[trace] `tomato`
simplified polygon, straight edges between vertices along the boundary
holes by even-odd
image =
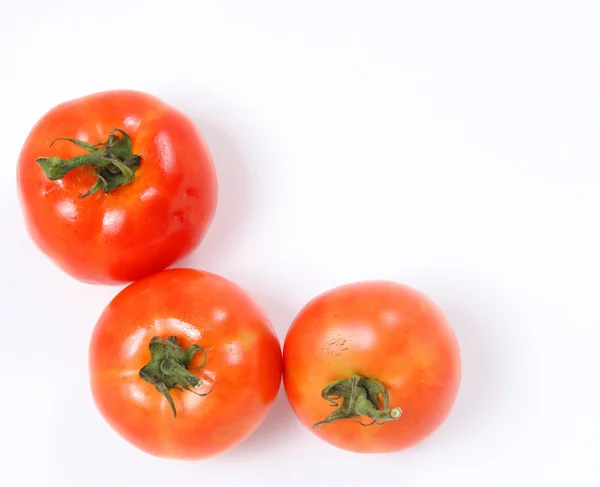
[[[281,381],[281,347],[266,314],[248,294],[234,283],[211,273],[188,269],[170,269],[145,278],[129,285],[115,297],[102,313],[92,335],[89,352],[89,369],[92,395],[100,413],[117,433],[141,450],[156,456],[189,460],[196,460],[219,454],[237,445],[252,433],[266,416],[278,392]]]
[[[53,108],[37,122],[26,138],[19,157],[17,174],[19,195],[26,226],[34,242],[62,270],[83,282],[112,284],[132,281],[164,269],[196,248],[204,237],[216,211],[217,191],[216,173],[210,153],[200,133],[186,116],[153,96],[140,92],[119,90],[97,93],[63,103]]]
[[[442,313],[430,299],[408,286],[388,281],[366,281],[343,285],[317,296],[302,309],[290,327],[284,343],[284,385],[291,407],[302,423],[322,439],[342,449],[369,453],[398,451],[418,443],[439,427],[449,415],[458,392],[461,374],[459,348],[454,334]]]

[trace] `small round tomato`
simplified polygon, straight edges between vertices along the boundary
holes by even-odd
[[[290,403],[297,417],[320,438],[340,448],[358,452],[393,452],[409,447],[424,439],[443,423],[453,407],[460,383],[460,365],[459,348],[453,332],[442,313],[430,299],[410,287],[389,281],[365,281],[340,286],[315,298],[302,309],[291,325],[284,344],[284,385]]]
[[[251,434],[265,417],[277,394],[281,381],[281,347],[267,316],[252,298],[236,284],[214,274],[190,269],[173,269],[160,272],[131,284],[118,294],[103,312],[92,334],[89,357],[91,389],[94,400],[101,414],[118,434],[143,451],[156,456],[189,460],[196,460],[215,455],[236,446]]]
[[[140,92],[119,90],[98,93],[68,101],[53,108],[40,119],[28,135],[19,156],[17,173],[19,196],[27,229],[36,245],[65,272],[84,282],[108,284],[130,282],[164,269],[196,248],[204,237],[216,211],[217,185],[215,169],[208,149],[200,133],[186,116],[153,96]]]

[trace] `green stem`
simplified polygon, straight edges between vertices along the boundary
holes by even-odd
[[[360,416],[365,416],[372,419],[373,423],[365,424],[357,420],[360,424],[366,426],[374,424],[382,424],[388,421],[399,419],[403,411],[398,407],[389,410],[389,395],[385,386],[376,380],[353,374],[350,378],[333,382],[322,390],[321,396],[337,409],[331,413],[323,420],[313,425],[315,427],[338,420],[356,418]],[[343,404],[339,404],[339,399],[343,399]]]
[[[202,367],[206,362],[206,351],[199,345],[195,344],[185,349],[180,346],[176,336],[170,336],[167,340],[157,337],[152,338],[149,347],[151,359],[138,373],[141,378],[155,387],[157,391],[164,395],[172,409],[175,419],[178,415],[170,391],[172,389],[188,391],[204,397],[211,392],[201,394],[194,391],[190,388],[198,388],[202,386],[201,380],[187,369],[194,355],[199,351],[204,352],[205,359]]]
[[[89,153],[68,159],[63,159],[57,156],[49,157],[38,157],[36,161],[50,180],[57,180],[62,178],[70,171],[78,167],[91,166],[96,172],[96,181],[85,194],[80,196],[84,198],[100,190],[105,193],[109,193],[122,185],[130,184],[134,180],[135,172],[139,166],[141,157],[132,153],[132,142],[127,133],[120,129],[113,129],[105,142],[94,145],[75,139],[63,137],[57,138],[51,143],[50,148],[56,141],[67,141],[87,151]]]

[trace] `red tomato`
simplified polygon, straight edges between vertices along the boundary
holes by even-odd
[[[284,344],[284,385],[292,408],[303,424],[310,428],[320,438],[338,447],[357,452],[393,452],[409,447],[424,439],[443,423],[451,410],[458,392],[460,379],[460,361],[458,343],[445,318],[432,301],[412,288],[388,281],[370,281],[343,285],[317,297],[304,307],[291,325]]]
[[[132,91],[107,91],[65,102],[46,113],[31,130],[23,146],[18,163],[18,190],[27,228],[37,246],[62,269],[79,280],[92,283],[117,283],[135,280],[165,268],[197,247],[207,231],[216,210],[217,184],[213,162],[201,135],[191,121],[178,111],[150,95]]]
[[[188,269],[172,269],[163,271],[129,285],[113,299],[101,315],[91,338],[89,363],[92,394],[99,411],[116,432],[140,449],[156,456],[189,460],[196,460],[214,455],[234,447],[250,435],[264,419],[276,396],[281,382],[281,347],[267,316],[248,294],[235,284],[214,274]]]

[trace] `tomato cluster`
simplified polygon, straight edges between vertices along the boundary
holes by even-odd
[[[199,246],[212,221],[217,205],[217,173],[205,140],[187,116],[154,97],[137,91],[107,91],[65,102],[46,113],[31,130],[19,156],[17,172],[19,196],[26,226],[34,242],[60,269],[82,282],[102,284],[128,283],[104,309],[92,333],[89,350],[90,387],[96,406],[109,425],[128,442],[155,456],[192,460],[202,459],[231,449],[250,435],[265,418],[283,382],[290,405],[300,421],[318,437],[338,447],[357,452],[393,452],[415,445],[436,430],[448,417],[457,396],[461,374],[460,355],[456,338],[440,309],[429,298],[409,286],[387,281],[366,281],[344,285],[318,295],[301,310],[291,325],[282,348],[267,315],[246,291],[224,277],[194,269],[166,269]]]

